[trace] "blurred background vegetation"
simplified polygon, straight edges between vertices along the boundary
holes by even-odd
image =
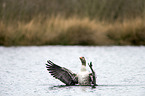
[[[0,0],[0,45],[8,46],[15,45],[145,45],[145,0]]]

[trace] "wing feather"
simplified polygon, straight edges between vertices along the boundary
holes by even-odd
[[[75,85],[78,81],[76,76],[77,75],[73,73],[69,70],[63,67],[61,67],[55,64],[49,60],[48,61],[47,60],[48,64],[46,64],[46,67],[50,74],[57,79],[58,79],[67,85]]]

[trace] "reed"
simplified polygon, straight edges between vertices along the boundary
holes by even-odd
[[[111,28],[108,28],[108,32],[106,33],[108,38],[114,42],[114,45],[145,45],[145,22],[144,24],[145,20],[145,19],[137,18],[136,19],[128,21],[129,20],[124,21],[123,23],[119,23],[117,22],[112,25],[112,23],[109,27]]]
[[[131,18],[141,17],[144,16],[145,10],[145,0],[102,0],[59,0],[0,0],[0,19],[6,20],[7,21],[14,20],[18,20],[29,21],[36,17],[36,16],[41,15],[46,17],[54,15],[56,16],[61,15],[62,17],[62,15],[66,18],[68,18],[76,15],[81,18],[86,17],[93,19],[103,20],[107,21],[124,20],[124,18],[130,19]]]
[[[88,0],[0,0],[0,45],[10,46],[13,45],[145,45],[145,0]]]
[[[131,20],[126,20],[122,22],[117,21],[113,23],[108,23],[100,21],[92,20],[86,17],[87,18],[80,18],[76,16],[75,17],[67,18],[59,16],[52,16],[51,18],[47,18],[44,22],[40,16],[35,18],[28,22],[24,22],[20,21],[11,23],[8,24],[1,21],[0,24],[0,45],[10,46],[11,45],[145,45],[145,19],[141,18],[139,18]]]

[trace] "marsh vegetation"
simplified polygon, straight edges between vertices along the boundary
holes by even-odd
[[[0,3],[0,45],[10,46],[11,45],[145,45],[145,0],[87,0],[32,0],[1,0]]]

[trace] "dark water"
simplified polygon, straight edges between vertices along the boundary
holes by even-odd
[[[110,47],[90,47],[84,46],[86,47],[76,46],[46,46],[38,47],[32,46],[34,47],[0,47],[0,96],[90,96],[145,96],[145,46],[134,47],[126,46],[122,47],[118,46]],[[87,62],[93,61],[93,66],[96,72],[97,76],[97,84],[100,85],[95,88],[91,88],[91,86],[66,86],[58,80],[54,79],[48,72],[45,67],[46,60],[51,60],[57,64],[61,66],[65,67],[76,73],[79,72],[81,65],[79,58],[81,56],[86,57]]]

